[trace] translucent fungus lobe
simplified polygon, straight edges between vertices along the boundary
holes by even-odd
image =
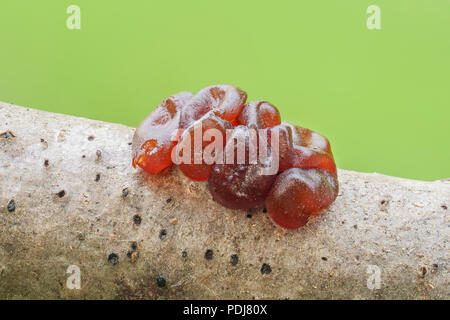
[[[296,229],[306,224],[310,218],[317,215],[334,201],[338,193],[338,187],[337,176],[321,169],[311,169],[305,170],[297,168],[292,168],[285,171],[279,175],[273,185],[271,190],[266,199],[266,208],[273,221],[284,228],[291,229]]]
[[[252,101],[244,106],[238,118],[238,122],[240,125],[244,125],[250,128],[258,129],[262,129],[269,128],[279,125],[281,122],[280,114],[277,108],[271,104],[265,101]]]
[[[165,99],[139,126],[135,132],[132,143],[132,147],[133,167],[139,166],[148,173],[157,173],[164,169],[172,164],[171,152],[176,143],[173,138],[176,134],[178,129],[181,111],[186,102],[192,98],[194,94],[187,92],[182,92]]]
[[[225,160],[223,164],[217,164],[213,167],[210,178],[208,182],[208,187],[215,201],[228,208],[235,209],[246,209],[255,207],[263,204],[276,176],[276,172],[270,172],[270,169],[273,164],[273,158],[269,149],[266,157],[252,157],[258,150],[255,139],[251,138],[247,127],[243,126],[239,126],[235,128],[232,136],[228,138],[224,153]]]
[[[205,88],[198,92],[187,104],[183,110],[180,121],[180,128],[185,129],[211,111],[213,111],[215,115],[231,123],[235,122],[242,109],[244,106],[247,96],[245,92],[238,88],[231,85],[214,85]]]
[[[233,127],[230,123],[216,116],[210,112],[195,122],[188,128],[184,131],[176,148],[180,160],[179,167],[185,176],[195,181],[204,181],[209,178],[213,164],[215,164],[218,159],[222,160],[223,151],[226,141],[226,130]]]

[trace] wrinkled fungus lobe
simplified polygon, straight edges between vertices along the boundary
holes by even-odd
[[[295,229],[304,225],[312,218],[331,205],[336,198],[339,190],[337,172],[329,141],[323,136],[311,130],[297,126],[288,122],[282,122],[278,109],[267,101],[253,101],[246,104],[247,94],[239,88],[229,85],[214,85],[203,89],[195,95],[188,92],[182,92],[166,99],[144,120],[135,132],[132,145],[134,167],[138,166],[149,173],[157,173],[170,166],[175,162],[185,176],[194,181],[208,181],[208,188],[214,200],[226,207],[233,209],[248,209],[264,205],[269,215],[275,223],[284,228]],[[198,145],[196,137],[202,139]],[[213,141],[215,146],[211,148]]]

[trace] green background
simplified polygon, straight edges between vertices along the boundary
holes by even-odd
[[[339,168],[430,180],[450,177],[450,80],[450,0],[370,0],[274,1],[226,0],[155,1],[57,0],[0,0],[0,100],[41,109],[135,126],[167,96],[183,90],[196,91],[210,84],[230,83],[247,90],[250,99],[266,99],[280,108],[283,119],[320,132],[329,137]],[[368,30],[366,26],[366,8],[372,4],[380,5],[382,30]],[[66,29],[67,8],[71,3],[81,7],[81,30]]]

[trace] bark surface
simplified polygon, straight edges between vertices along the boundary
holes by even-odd
[[[131,141],[134,129],[121,125],[56,114],[0,103],[0,298],[127,299],[426,299],[449,299],[449,225],[450,181],[422,182],[380,175],[339,170],[340,194],[331,208],[299,230],[287,231],[275,226],[262,208],[248,211],[231,211],[215,203],[206,188],[206,184],[188,181],[174,167],[162,175],[152,176],[131,167]],[[78,266],[81,273],[81,289],[68,289],[68,266]]]

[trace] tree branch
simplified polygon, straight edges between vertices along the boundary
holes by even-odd
[[[204,184],[188,181],[174,168],[159,176],[150,176],[131,167],[131,141],[134,129],[121,125],[44,112],[0,103],[0,134],[0,150],[0,298],[166,298],[221,299],[228,298],[313,299],[317,298],[346,299],[398,298],[405,299],[448,299],[449,226],[448,209],[450,194],[450,182],[425,182],[339,170],[340,194],[330,209],[299,230],[287,231],[275,226],[261,208],[246,212],[228,210],[213,202]],[[72,290],[67,287],[67,268],[73,264],[81,270],[81,288]]]

